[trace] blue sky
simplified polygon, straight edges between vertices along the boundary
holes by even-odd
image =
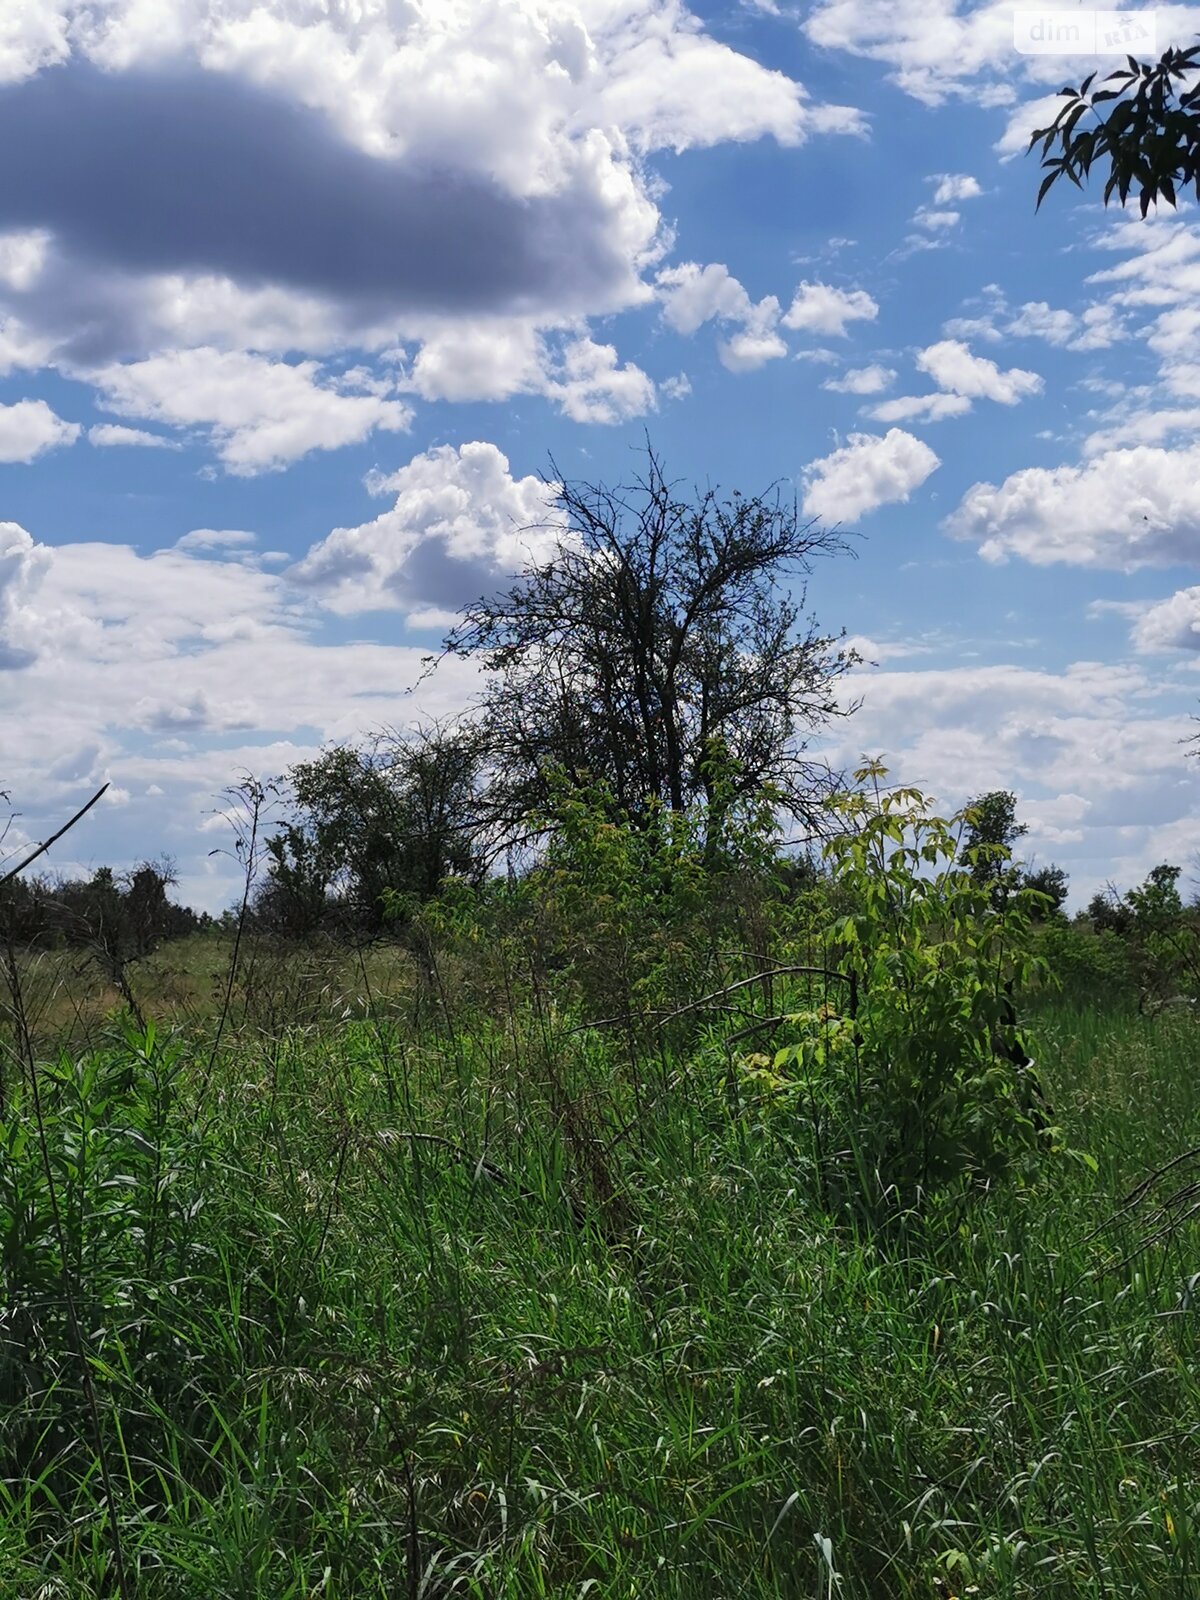
[[[52,858],[60,870],[173,854],[185,899],[218,910],[233,894],[220,791],[243,770],[268,778],[332,740],[456,711],[471,698],[471,672],[454,664],[409,694],[454,608],[521,566],[551,457],[572,477],[622,481],[648,431],[672,476],[747,491],[793,486],[807,513],[857,531],[857,558],[820,567],[809,596],[823,624],[852,635],[867,661],[848,687],[863,707],[827,739],[837,761],[874,753],[950,807],[991,786],[1017,790],[1033,856],[1067,866],[1077,902],[1109,878],[1128,885],[1164,858],[1189,866],[1197,843],[1200,775],[1184,753],[1200,680],[1200,214],[1194,205],[1140,219],[1065,189],[1034,214],[1038,167],[1021,153],[1057,87],[1109,61],[1017,52],[1011,6],[938,0],[694,3],[671,0],[275,0],[34,0],[0,14],[0,775],[21,814],[7,841],[41,837],[104,780],[110,795]],[[1158,48],[1200,32],[1200,11],[1153,12]]]

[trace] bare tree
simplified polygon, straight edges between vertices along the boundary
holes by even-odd
[[[774,786],[795,815],[808,813],[833,776],[807,749],[812,732],[850,709],[837,695],[838,681],[856,657],[806,615],[806,583],[815,559],[849,549],[845,535],[801,519],[796,502],[773,492],[751,498],[711,489],[684,499],[648,447],[645,473],[630,486],[616,489],[565,481],[549,483],[559,536],[551,559],[531,563],[510,589],[470,604],[444,642],[445,654],[478,658],[486,674],[477,720],[491,769],[490,811],[502,834],[520,835],[547,804],[552,769],[576,785],[604,781],[622,813],[635,823],[656,805],[679,812],[702,803],[711,829],[722,806]]]

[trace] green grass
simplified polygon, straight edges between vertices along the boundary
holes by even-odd
[[[299,953],[256,940],[236,986],[241,1019],[276,1033],[283,1024],[326,1022],[342,1015],[348,1005],[362,1014],[365,993],[393,987],[411,969],[411,961],[393,947],[378,946],[360,953],[331,943]],[[109,1022],[123,997],[86,950],[17,951],[16,958],[25,1009],[36,1046],[45,1049],[66,1045],[77,1051],[103,1042],[110,1034]],[[130,969],[135,989],[160,1025],[191,1030],[213,1029],[225,1003],[229,966],[229,941],[219,933],[201,933],[167,943]]]
[[[57,1225],[29,1085],[10,1062],[0,1161],[7,1343],[0,1346],[0,1596],[86,1600],[115,1593],[114,1516],[130,1592],[143,1600],[395,1600],[395,1596],[866,1597],[1103,1600],[1200,1595],[1200,1387],[1194,1290],[1200,1235],[1192,1225],[1133,1258],[1144,1216],[1089,1239],[1138,1178],[1200,1140],[1200,1032],[1186,1019],[1047,1007],[1038,1022],[1043,1077],[1070,1144],[1097,1159],[1050,1161],[1034,1180],[930,1211],[885,1240],[859,1234],[815,1209],[804,1131],[757,1099],[730,1094],[724,1054],[702,1031],[636,1040],[583,1030],[536,990],[507,1003],[498,992],[455,1010],[396,967],[390,997],[309,969],[286,992],[276,974],[269,1018],[246,1009],[212,1061],[205,1027],[145,1046],[93,1032],[93,1048],[39,1061],[38,1083]]]

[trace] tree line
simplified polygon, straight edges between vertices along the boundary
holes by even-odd
[[[805,850],[829,828],[828,800],[845,782],[813,743],[857,707],[841,680],[858,659],[843,636],[823,630],[808,606],[808,582],[819,560],[853,555],[851,535],[801,517],[794,495],[680,491],[648,446],[643,473],[623,489],[548,478],[547,525],[536,529],[540,551],[508,585],[465,606],[426,671],[453,657],[475,665],[479,687],[472,707],[454,722],[378,732],[359,745],[334,744],[271,785],[278,806],[248,910],[260,928],[295,938],[328,931],[372,937],[398,925],[451,880],[470,887],[527,870],[560,828],[571,796],[599,805],[610,823],[651,835],[665,818],[685,819],[701,862],[710,870],[734,864],[764,813],[799,835],[801,849],[786,870],[811,882],[815,869]],[[92,947],[114,972],[164,941],[198,930],[212,921],[170,901],[171,865],[146,862],[121,878],[106,866],[85,880],[17,879],[0,888],[6,935],[17,943]],[[997,908],[1019,890],[1033,890],[1043,918],[1061,916],[1070,886],[1061,867],[1021,862],[1016,851],[1026,833],[1013,792],[997,789],[972,800],[962,844]],[[1150,881],[1131,896],[1101,893],[1087,910],[1095,929],[1125,935],[1156,894]],[[1155,872],[1173,887],[1180,869],[1164,865]]]
[[[214,918],[173,901],[168,892],[176,883],[175,868],[169,860],[145,861],[123,875],[104,865],[86,877],[68,877],[40,874],[29,878],[13,877],[0,887],[0,932],[15,946],[86,950],[96,955],[107,970],[114,972],[149,953],[164,941],[181,938],[214,926]]]

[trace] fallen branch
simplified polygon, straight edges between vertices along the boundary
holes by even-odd
[[[753,985],[761,985],[765,980],[779,977],[805,975],[834,979],[854,986],[854,975],[819,966],[799,965],[785,965],[736,981],[675,1010],[665,1012],[653,1010],[640,1013],[631,1012],[609,1018],[592,1020],[578,1025],[569,1030],[568,1036],[591,1029],[655,1020],[662,1026],[695,1011],[714,1006],[736,992]]]
[[[729,1036],[724,1041],[725,1048],[729,1051],[739,1042],[767,1028],[781,1026],[795,1019],[792,1013],[782,1013],[776,1015],[758,1018],[752,1023]]]

